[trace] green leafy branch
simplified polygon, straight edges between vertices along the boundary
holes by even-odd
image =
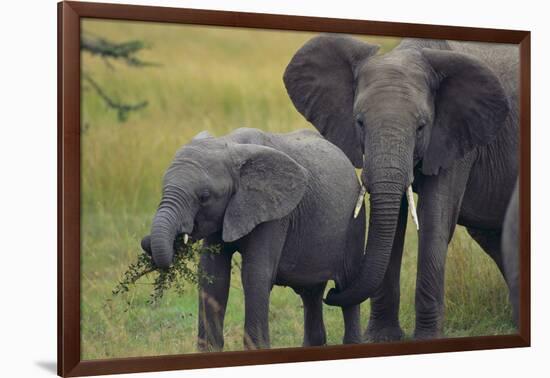
[[[148,303],[152,305],[157,305],[163,297],[165,292],[173,288],[176,293],[181,294],[185,292],[186,283],[196,284],[200,281],[212,282],[214,279],[198,268],[198,262],[201,254],[206,253],[220,253],[220,247],[216,245],[214,246],[205,246],[201,241],[191,244],[185,244],[179,237],[175,243],[175,253],[172,265],[167,269],[160,269],[155,266],[150,256],[142,252],[139,253],[137,261],[129,265],[128,269],[124,272],[119,282],[112,291],[114,296],[129,292],[130,288],[134,287],[141,278],[150,274],[155,274],[156,276],[152,284],[153,290],[149,298]]]

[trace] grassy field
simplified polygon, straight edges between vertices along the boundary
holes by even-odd
[[[158,62],[159,66],[132,69],[118,62],[105,63],[102,59],[82,53],[82,70],[93,76],[109,95],[128,103],[150,102],[145,109],[130,114],[126,123],[119,123],[117,116],[84,81],[82,99],[82,267],[81,298],[82,358],[89,359],[185,353],[195,351],[197,320],[197,292],[192,286],[184,296],[168,294],[159,306],[153,308],[146,303],[152,287],[145,282],[125,297],[113,297],[111,291],[126,268],[140,252],[139,242],[148,232],[160,196],[162,175],[178,148],[204,129],[220,136],[240,126],[254,127],[274,132],[282,132],[311,127],[295,110],[287,96],[281,78],[285,67],[292,55],[312,35],[307,33],[242,30],[161,24],[95,21],[86,20],[82,26],[83,31],[115,41],[142,40],[151,46],[139,56],[146,61]],[[494,264],[459,226],[451,245],[447,261],[445,335],[452,337],[510,333],[514,331],[504,282]],[[271,297],[270,323],[273,348],[301,346],[303,330],[301,301],[290,288],[275,287]],[[414,327],[414,292],[416,272],[416,231],[409,224],[402,271],[402,305],[400,314],[403,328],[410,338]],[[232,281],[225,330],[226,350],[242,350],[243,322],[243,296],[239,273],[235,270]],[[324,315],[330,344],[339,344],[344,331],[340,309],[325,306]],[[381,45],[383,51],[390,49],[399,41],[393,38],[367,38]],[[368,302],[362,306],[362,327],[367,325],[369,306]]]

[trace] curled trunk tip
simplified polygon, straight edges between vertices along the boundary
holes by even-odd
[[[369,229],[366,250],[362,260],[358,275],[348,287],[339,292],[337,289],[331,289],[324,301],[329,305],[345,307],[358,304],[373,296],[381,284],[385,275],[390,260],[394,237],[400,212],[403,193],[385,193],[371,194],[370,199],[370,210]]]
[[[172,262],[174,253],[173,244],[177,233],[175,224],[171,217],[170,217],[158,212],[153,222],[151,234],[151,241],[150,243],[153,261],[156,266],[162,269],[168,268]]]

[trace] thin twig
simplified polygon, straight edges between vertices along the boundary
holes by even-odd
[[[137,40],[121,43],[114,43],[107,40],[92,33],[84,32],[81,37],[80,49],[94,55],[99,55],[109,69],[114,70],[114,66],[111,64],[110,59],[120,60],[124,61],[127,65],[135,67],[157,66],[159,64],[143,61],[135,56],[140,50],[148,47],[144,42]],[[116,110],[118,114],[118,119],[121,123],[126,120],[129,112],[138,110],[146,107],[149,101],[143,101],[136,104],[126,104],[113,100],[90,75],[83,72],[82,76],[98,94],[108,106]]]
[[[82,51],[86,51],[93,55],[98,55],[103,58],[109,58],[120,59],[126,62],[130,66],[142,67],[149,66],[158,66],[157,63],[143,61],[135,56],[137,52],[148,47],[143,41],[136,40],[120,43],[114,43],[99,37],[92,37],[89,35],[83,33],[80,47]]]
[[[143,108],[148,105],[148,101],[143,101],[133,105],[120,103],[110,98],[100,86],[94,81],[90,75],[86,73],[82,73],[82,77],[94,88],[97,93],[105,102],[108,106],[118,111],[119,121],[124,121],[127,117],[127,113],[131,111],[135,111]]]

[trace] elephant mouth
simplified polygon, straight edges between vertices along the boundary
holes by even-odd
[[[178,233],[175,238],[173,242],[173,254],[180,253],[183,251],[187,251],[186,246],[194,243],[198,240],[186,233]]]
[[[198,241],[204,239],[221,232],[221,227],[215,222],[202,220],[200,222],[195,219],[192,230],[188,235],[190,242],[193,243]]]
[[[417,232],[419,229],[419,224],[417,212],[412,189],[412,183],[407,187],[406,192],[407,200],[409,204],[409,207],[412,219],[416,227]],[[357,218],[364,203],[364,199],[366,192],[366,188],[362,185],[359,193],[354,211],[353,218]]]
[[[189,243],[193,244],[196,240],[194,237],[189,234],[184,232],[181,232],[176,235],[176,237],[174,241],[174,249],[176,250],[183,245],[187,245]]]
[[[185,233],[178,233],[175,238],[173,242],[173,252],[178,251],[184,245],[191,243],[191,244],[199,240]],[[151,240],[150,236],[147,236],[142,239],[141,243],[142,251],[152,258]]]

